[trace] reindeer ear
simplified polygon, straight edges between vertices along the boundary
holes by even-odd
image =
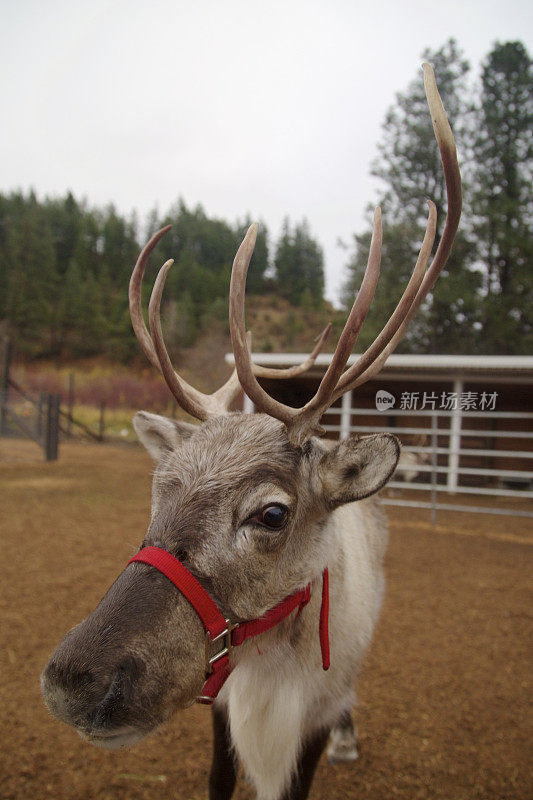
[[[133,426],[140,440],[154,460],[159,461],[163,455],[177,448],[198,429],[198,426],[188,423],[171,419],[144,411],[140,411],[133,417]]]
[[[333,509],[341,505],[368,497],[383,487],[391,477],[396,467],[400,454],[400,443],[393,434],[384,433],[363,437],[351,437],[341,442],[333,449],[323,455],[320,464],[320,470],[325,500],[328,506]]]

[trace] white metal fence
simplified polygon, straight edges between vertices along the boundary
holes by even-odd
[[[533,517],[533,504],[527,502],[533,499],[533,413],[496,411],[434,410],[394,410],[381,412],[373,408],[352,408],[351,392],[343,396],[342,406],[329,409],[323,419],[325,429],[344,438],[353,432],[372,433],[383,431],[393,431],[404,444],[403,451],[417,455],[419,463],[399,466],[387,489],[401,490],[402,497],[396,497],[394,492],[385,495],[383,499],[386,504],[430,509],[433,521],[438,510]],[[403,474],[415,471],[417,475],[415,481],[407,482],[401,479]],[[423,444],[405,444],[417,436],[426,438]],[[472,495],[472,500],[479,499],[479,504],[454,501]],[[476,427],[475,420],[484,422],[480,427]],[[487,504],[489,496],[494,503]],[[468,446],[468,440],[476,444]]]

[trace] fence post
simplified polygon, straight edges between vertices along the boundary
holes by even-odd
[[[431,524],[435,525],[436,521],[437,505],[437,458],[438,436],[438,417],[436,414],[432,414],[431,421],[431,502]]]
[[[458,472],[460,455],[461,439],[462,416],[461,403],[461,396],[464,386],[462,378],[455,378],[453,387],[457,402],[453,410],[449,439],[449,454],[448,465],[449,469],[447,483],[447,488],[449,493],[455,493],[458,485]]]
[[[6,338],[4,341],[4,355],[2,375],[2,382],[0,388],[0,435],[4,435],[6,431],[6,422],[7,414],[6,407],[8,398],[10,365],[12,356],[12,347],[10,338]]]
[[[47,399],[46,430],[45,431],[45,455],[46,461],[53,461],[58,459],[59,429],[59,411],[60,399],[59,395],[48,394]]]
[[[350,433],[351,419],[352,392],[351,390],[342,395],[340,422],[340,439],[343,440],[349,438]]]
[[[71,429],[74,406],[74,374],[69,372],[68,381],[68,401],[67,399],[68,406],[67,429],[67,435],[71,437]]]
[[[46,394],[40,391],[37,405],[36,428],[36,438],[40,441],[42,440],[43,432],[43,419],[44,409],[46,405]]]
[[[99,432],[98,437],[100,442],[104,442],[105,426],[105,415],[106,403],[103,399],[100,404]]]

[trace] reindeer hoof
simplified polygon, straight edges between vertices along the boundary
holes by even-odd
[[[354,731],[342,731],[337,729],[332,731],[326,753],[330,763],[334,764],[340,762],[349,762],[354,761],[358,758],[357,741]]]

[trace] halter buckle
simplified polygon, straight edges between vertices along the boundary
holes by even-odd
[[[232,648],[231,636],[232,632],[237,626],[226,619],[226,628],[219,634],[212,638],[210,634],[206,631],[205,644],[205,653],[206,675],[212,674],[215,662],[226,655],[230,655]],[[222,648],[213,653],[213,646],[221,640]]]

